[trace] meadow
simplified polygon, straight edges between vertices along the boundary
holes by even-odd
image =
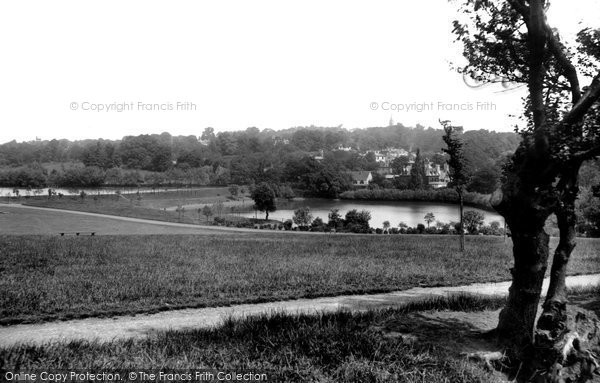
[[[160,332],[153,337],[102,343],[82,341],[35,346],[21,345],[0,350],[0,356],[6,371],[44,371],[67,370],[119,372],[128,377],[127,369],[135,371],[146,370],[178,373],[194,370],[230,371],[264,373],[273,382],[440,382],[501,382],[497,373],[493,373],[459,355],[459,350],[443,344],[449,338],[463,337],[474,329],[465,323],[430,323],[416,312],[426,310],[458,310],[471,312],[497,309],[504,303],[504,299],[458,296],[414,303],[401,308],[361,313],[342,312],[317,315],[294,315],[273,314],[228,321],[216,329]],[[428,332],[442,333],[411,344],[394,335],[399,323],[413,328],[428,327]]]
[[[95,213],[172,222],[200,224],[206,223],[206,218],[198,213],[197,209],[187,209],[182,215],[172,209],[178,205],[185,205],[192,204],[196,205],[220,203],[232,204],[226,197],[229,193],[226,187],[209,187],[190,190],[183,189],[176,191],[149,193],[114,195],[89,194],[83,199],[77,195],[66,195],[61,198],[55,196],[50,199],[46,196],[38,196],[26,198],[11,198],[10,203],[20,203],[31,206],[90,212]],[[246,203],[252,205],[246,197]]]
[[[0,205],[0,235],[58,235],[65,232],[73,234],[77,232],[84,232],[88,234],[92,232],[96,235],[175,234],[218,234],[219,232],[203,226],[197,225],[185,227],[157,221],[133,222],[120,217],[100,216],[93,216],[62,210],[20,208],[13,205]]]
[[[467,237],[466,252],[457,252],[457,238],[445,236],[296,235],[272,232],[258,232],[253,236],[207,235],[150,235],[71,237],[29,236],[0,236],[0,323],[5,324],[61,319],[149,312],[187,307],[200,307],[357,293],[375,293],[424,286],[454,285],[510,279],[509,269],[512,263],[511,243],[499,237]],[[580,239],[570,264],[570,274],[600,273],[600,240]]]

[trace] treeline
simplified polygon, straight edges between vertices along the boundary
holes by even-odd
[[[35,163],[60,162],[77,162],[106,169],[116,167],[154,171],[164,171],[179,164],[186,164],[192,167],[208,165],[241,157],[262,154],[262,161],[271,162],[281,154],[297,153],[330,152],[340,147],[348,147],[363,152],[394,147],[414,150],[419,147],[424,154],[439,152],[443,146],[441,129],[425,128],[419,125],[413,129],[400,124],[390,127],[347,130],[342,128],[302,127],[278,131],[266,129],[249,128],[243,131],[215,133],[212,128],[207,128],[198,136],[173,136],[167,133],[149,135],[127,136],[120,140],[91,140],[73,141],[58,139],[17,143],[13,141],[0,145],[0,166],[21,166]],[[470,162],[477,168],[492,164],[500,156],[515,149],[519,141],[519,136],[513,133],[498,133],[481,130],[464,132],[463,137]],[[350,163],[361,161],[355,154],[344,154],[343,161]],[[359,170],[365,164],[356,163],[351,166]]]
[[[421,190],[378,189],[364,189],[348,191],[341,194],[340,198],[344,199],[361,200],[401,201],[416,201],[431,202],[454,203],[458,203],[459,199],[458,194],[455,189],[449,188],[441,188],[443,189]],[[463,196],[465,204],[488,210],[493,210],[490,201],[490,195],[471,192],[465,192]]]
[[[46,187],[54,187],[77,188],[111,186],[125,186],[130,187],[145,186],[158,188],[162,186],[199,186],[206,185],[227,184],[229,178],[227,169],[220,167],[214,168],[210,166],[205,166],[198,168],[173,168],[163,172],[155,172],[123,169],[119,168],[104,169],[96,166],[81,166],[49,170],[38,164],[3,170],[0,170],[0,187],[14,187],[35,189]]]

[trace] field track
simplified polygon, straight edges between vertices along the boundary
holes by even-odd
[[[227,318],[242,318],[248,316],[275,312],[296,313],[305,313],[334,312],[340,310],[361,311],[369,309],[380,309],[400,306],[407,303],[425,299],[429,297],[444,296],[461,293],[478,294],[490,296],[501,296],[507,294],[510,282],[501,282],[497,283],[478,283],[465,286],[447,287],[417,288],[390,293],[367,295],[353,295],[312,299],[304,299],[256,304],[249,304],[226,307],[177,310],[148,315],[126,316],[111,318],[95,318],[37,324],[28,324],[0,327],[0,347],[8,347],[23,343],[39,345],[59,341],[90,340],[109,341],[116,339],[139,338],[150,336],[156,331],[207,328],[219,325]],[[600,274],[567,276],[567,287],[591,286],[600,284]],[[544,280],[543,292],[547,290],[549,279]]]
[[[131,234],[223,234],[229,231],[255,231],[251,229],[241,229],[168,222],[111,215],[60,209],[33,207],[17,204],[2,204],[0,208],[0,234],[21,235],[57,234],[61,232],[94,232],[98,235]]]

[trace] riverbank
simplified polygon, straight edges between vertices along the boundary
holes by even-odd
[[[443,189],[421,190],[378,189],[362,189],[344,192],[340,195],[340,199],[350,200],[387,201],[420,202],[435,202],[455,204],[459,204],[459,197],[457,191],[448,187]],[[491,195],[467,192],[463,194],[463,202],[465,206],[469,206],[496,213],[495,209],[491,206]]]

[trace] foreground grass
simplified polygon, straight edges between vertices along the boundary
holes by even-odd
[[[405,321],[407,313],[425,310],[448,310],[473,311],[499,308],[504,303],[503,299],[456,296],[449,298],[441,298],[411,304],[399,309],[354,314],[345,312],[312,316],[307,315],[295,316],[280,314],[229,321],[219,328],[210,330],[173,331],[161,333],[152,338],[105,343],[76,342],[43,346],[17,346],[0,350],[0,356],[6,371],[16,370],[21,371],[71,369],[114,371],[125,369],[158,369],[165,371],[192,369],[210,369],[224,371],[250,371],[267,373],[271,381],[294,382],[316,381],[323,382],[469,382],[494,381],[495,377],[477,365],[471,364],[457,354],[436,346],[442,339],[425,340],[417,345],[405,344],[397,338],[387,337],[373,327],[392,321]]]
[[[220,237],[185,235],[142,236],[51,237],[43,236],[0,236],[0,323],[6,324],[22,322],[157,311],[177,308],[211,306],[357,293],[371,293],[405,289],[417,286],[457,285],[478,282],[508,280],[512,261],[510,242],[494,237],[467,237],[467,251],[458,253],[456,237],[443,236],[294,235],[262,232],[252,237]],[[600,272],[600,240],[579,240],[570,265],[570,273],[575,274]]]

